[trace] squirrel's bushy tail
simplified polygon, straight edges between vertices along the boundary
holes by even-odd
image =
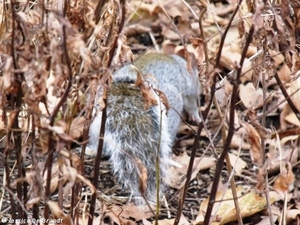
[[[157,98],[158,105],[150,106],[149,109],[145,109],[145,102],[138,87],[117,81],[113,86],[108,97],[106,130],[105,133],[105,149],[110,156],[110,160],[114,171],[120,183],[126,188],[128,188],[133,196],[140,196],[140,185],[142,172],[140,168],[145,168],[147,173],[147,187],[146,198],[154,200],[156,189],[156,154],[159,153],[161,177],[165,176],[165,167],[171,152],[171,140],[168,131],[167,122],[165,116],[166,112],[163,108],[158,97]],[[158,188],[162,189],[163,185]]]
[[[147,187],[145,197],[149,200],[154,201],[157,187],[162,193],[164,185],[162,179],[160,179],[162,184],[158,188],[156,184],[156,155],[159,154],[160,178],[165,176],[165,171],[171,152],[172,141],[168,129],[168,123],[166,117],[166,111],[158,96],[153,89],[150,89],[158,104],[146,108],[145,100],[139,87],[134,84],[136,80],[131,77],[125,77],[115,80],[110,88],[107,101],[107,117],[105,129],[104,144],[104,154],[109,155],[113,171],[121,185],[130,190],[132,196],[141,196],[140,183],[145,175],[142,168],[146,169],[147,181]],[[99,133],[90,134],[89,148],[97,149],[97,146]],[[101,124],[101,113],[98,113],[93,122],[90,129],[97,130],[93,126]]]

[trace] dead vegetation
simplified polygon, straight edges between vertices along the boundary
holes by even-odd
[[[33,219],[51,219],[50,221],[40,220],[41,224],[93,224],[108,223],[127,224],[159,222],[159,224],[244,224],[298,224],[300,212],[299,195],[299,133],[300,129],[299,24],[300,3],[296,1],[248,1],[244,0],[210,1],[186,1],[182,0],[162,1],[104,1],[86,0],[52,1],[30,0],[22,1],[13,0],[0,2],[0,114],[0,175],[0,223],[7,224],[22,223],[35,224]],[[112,70],[138,55],[153,49],[169,53],[181,53],[185,48],[196,56],[200,72],[199,76],[204,90],[201,109],[203,121],[198,127],[182,124],[173,159],[181,164],[181,168],[171,168],[168,180],[170,190],[156,216],[148,208],[138,209],[131,203],[126,203],[126,190],[121,190],[111,176],[108,162],[101,159],[102,141],[96,159],[83,156],[85,148],[97,86],[109,87]]]

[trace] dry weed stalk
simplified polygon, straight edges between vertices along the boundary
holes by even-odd
[[[67,219],[74,219],[80,207],[76,196],[80,193],[80,184],[70,192],[70,187],[74,187],[78,179],[88,183],[81,176],[83,170],[82,166],[75,166],[82,164],[82,160],[64,152],[70,148],[72,141],[84,133],[84,138],[87,139],[88,128],[77,132],[72,130],[81,118],[90,119],[94,96],[98,85],[106,85],[109,75],[107,68],[110,66],[124,18],[124,2],[114,1],[99,1],[79,1],[75,0],[65,1],[44,1],[40,0],[30,1],[19,1],[13,0],[9,2],[4,1],[0,7],[0,66],[1,70],[0,85],[0,109],[6,136],[6,146],[4,151],[6,180],[4,181],[8,192],[10,204],[9,214],[14,218],[39,218],[42,214],[43,218],[55,218],[63,215],[64,201],[64,196],[73,195],[72,200],[71,216],[62,216]],[[53,189],[55,173],[58,173],[58,202],[59,210],[49,203]],[[16,170],[11,166],[10,159],[16,160]],[[40,210],[44,204],[44,212]],[[86,121],[85,129],[89,127]],[[16,181],[16,187],[11,185]],[[91,98],[87,98],[89,91]],[[26,206],[28,211],[22,210]],[[91,187],[92,192],[96,191]],[[18,180],[13,179],[18,176]]]

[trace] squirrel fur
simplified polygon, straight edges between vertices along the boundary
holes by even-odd
[[[130,190],[132,196],[141,196],[140,184],[141,180],[141,168],[145,168],[147,172],[147,179],[145,197],[149,200],[155,200],[157,187],[162,194],[165,186],[164,179],[167,175],[166,168],[170,165],[171,159],[172,148],[181,119],[179,114],[184,110],[188,113],[189,117],[192,122],[199,123],[200,119],[198,112],[198,106],[197,102],[201,90],[199,85],[197,69],[194,67],[192,73],[188,73],[186,61],[179,56],[156,53],[150,53],[142,56],[134,62],[134,66],[129,64],[122,67],[113,74],[113,81],[111,86],[108,91],[107,100],[107,118],[105,126],[104,145],[103,154],[109,156],[113,172],[116,176],[120,184],[125,188]],[[95,116],[90,127],[89,140],[86,152],[90,155],[96,155],[97,148],[99,140],[99,132],[102,118],[102,114],[97,105],[95,108]],[[135,85],[141,73],[144,81],[150,83],[150,91],[158,104],[152,104],[149,108],[145,107],[145,100],[139,87]],[[168,113],[161,99],[155,90],[158,89],[164,93],[170,106]],[[156,165],[157,153],[159,154],[160,182],[159,188],[156,184]],[[153,75],[154,79],[149,79]],[[101,96],[101,89],[99,93]]]

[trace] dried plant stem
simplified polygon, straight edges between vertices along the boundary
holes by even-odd
[[[50,120],[49,125],[52,126],[54,125],[54,122],[58,112],[61,107],[67,100],[72,84],[72,73],[71,64],[68,52],[67,43],[67,42],[66,28],[64,24],[62,28],[63,37],[63,41],[62,45],[64,52],[63,56],[64,60],[66,63],[68,71],[68,81],[66,89],[58,103],[54,109],[50,117]],[[48,156],[45,167],[47,170],[46,190],[45,193],[47,199],[50,195],[50,188],[52,169],[53,159],[54,147],[54,143],[55,142],[51,141],[52,137],[52,131],[49,131],[48,135],[49,139],[48,146]],[[44,213],[45,219],[49,218],[49,206],[45,204]],[[67,0],[66,3],[64,4],[67,4]]]
[[[265,184],[266,190],[265,195],[266,197],[267,209],[269,216],[269,220],[271,225],[274,225],[273,215],[272,211],[270,198],[269,193],[269,182],[268,173],[265,167]],[[267,90],[265,73],[263,71],[262,73],[262,81],[263,97],[264,101],[267,97]],[[263,111],[262,109],[263,115],[261,119],[261,126],[265,127],[266,125],[266,118],[267,104],[263,104]],[[263,154],[261,155],[266,156],[265,147],[265,142],[263,138],[261,138],[261,147]],[[263,165],[265,162],[265,156],[263,159]]]
[[[207,43],[205,39],[203,26],[202,25],[203,17],[207,10],[207,6],[203,4],[204,6],[200,14],[199,21],[199,26],[201,33],[201,37],[203,41],[205,57],[206,67],[206,74],[208,71],[208,66],[209,68],[208,61],[208,54]],[[231,179],[230,178],[230,183],[233,197],[237,215],[239,225],[242,225],[243,223],[239,205],[238,202],[235,182],[234,177],[233,175]],[[213,101],[218,113],[221,122],[224,117],[224,116],[216,99],[214,95]],[[229,175],[230,173],[231,175],[232,171],[230,159],[228,154],[226,154],[226,162]],[[224,123],[220,123],[222,124],[222,131],[223,143],[225,143],[226,131],[226,126]]]
[[[287,211],[288,198],[288,194],[286,191],[284,194],[284,202],[282,211],[281,216],[281,220],[279,221],[279,225],[286,225]],[[274,224],[274,222],[271,223]]]
[[[25,177],[25,171],[23,165],[23,158],[21,153],[22,145],[22,137],[20,132],[18,128],[19,127],[18,118],[22,103],[23,94],[22,90],[21,85],[24,79],[23,73],[15,73],[15,77],[16,83],[15,83],[17,90],[16,96],[13,96],[12,103],[15,107],[15,114],[13,120],[12,126],[8,132],[7,138],[8,142],[9,142],[12,136],[10,135],[12,134],[11,129],[15,130],[14,136],[15,138],[15,144],[16,152],[18,177]],[[17,19],[17,16],[15,10],[15,1],[11,1],[12,28],[11,49],[11,54],[13,62],[13,66],[15,71],[18,69],[17,56],[15,50],[16,31],[17,29],[21,32],[22,36],[23,44],[25,39],[24,34]],[[17,182],[17,194],[18,198],[21,202],[27,198],[27,185],[24,181],[23,183]],[[26,219],[27,217],[22,208],[22,206],[19,201],[19,206],[17,207],[18,213],[18,218],[22,218]],[[5,152],[6,156],[6,160],[7,160],[9,145],[7,142],[7,147]],[[6,169],[8,170],[7,173],[9,172],[9,168],[7,165]],[[14,204],[12,200],[12,208],[14,208]],[[9,182],[7,182],[8,186],[9,188]],[[10,179],[8,175],[7,179]],[[9,192],[11,190],[8,188]],[[12,211],[16,211],[14,209]],[[17,28],[16,26],[17,23]]]
[[[103,0],[99,0],[97,6],[96,5],[95,16],[95,23],[97,24],[99,22],[101,15],[102,9],[104,5],[104,3],[107,1]]]
[[[206,63],[205,68],[206,68],[205,73],[208,73],[209,63],[208,51],[207,46],[207,39],[206,41],[204,31],[202,23],[203,19],[203,17],[207,11],[207,6],[203,4],[203,9],[201,10],[198,22],[200,31],[200,35],[203,41],[204,50],[205,60],[205,65]]]
[[[31,144],[31,151],[30,149],[32,160],[33,168],[35,168],[35,171],[38,170],[37,173],[39,177],[41,172],[38,168],[38,162],[36,148],[35,142],[33,141]],[[33,218],[39,218],[39,205],[35,203],[33,206]],[[32,123],[32,139],[35,140],[36,136],[35,131],[35,118],[34,120],[35,115],[34,114],[31,121]],[[38,188],[40,189],[39,191],[43,190],[44,189],[42,183],[42,179],[40,180],[37,179],[38,182],[40,182]]]
[[[284,96],[290,107],[298,119],[299,121],[300,119],[300,113],[296,106],[294,104],[290,97],[290,96],[287,92],[279,77],[277,71],[274,76],[279,87]]]
[[[184,187],[183,186],[182,196],[179,201],[179,205],[176,216],[175,220],[174,225],[178,225],[180,220],[184,202],[191,178],[191,177],[193,166],[194,161],[199,144],[200,134],[204,126],[204,122],[205,122],[207,118],[215,95],[217,78],[218,74],[216,72],[213,79],[213,83],[210,89],[211,93],[210,99],[208,104],[205,110],[202,115],[203,116],[203,120],[200,124],[198,128],[197,134],[196,134],[191,153],[190,158],[189,166],[188,167],[186,181]],[[225,39],[230,27],[233,20],[237,12],[242,1],[243,0],[240,0],[228,24],[224,33],[221,38],[220,42],[220,46],[217,55],[215,63],[215,68],[219,68],[220,64],[221,55],[223,46],[225,42]],[[220,173],[219,175],[217,175],[219,180]],[[212,213],[210,212],[209,216]],[[224,157],[223,160],[224,162]]]
[[[13,193],[8,187],[4,187],[8,193],[9,192],[12,195],[14,200],[19,203],[19,207],[20,206],[22,210],[23,211],[21,212],[26,214],[26,219],[27,217],[27,215],[30,215],[29,211],[28,211],[24,205],[24,204],[21,199],[17,198],[19,197]],[[25,219],[25,217],[24,216],[20,217],[22,215],[18,215],[17,219],[18,217],[18,219],[23,218]]]
[[[234,176],[232,176],[230,180],[230,184],[232,193],[233,199],[235,205],[236,213],[238,221],[238,224],[241,225],[243,224],[240,208],[239,206],[237,193],[236,186],[234,178]],[[228,152],[225,157],[227,170],[228,170],[228,174],[232,174],[234,172],[231,167],[231,162]],[[223,120],[224,116],[221,110],[217,100],[215,96],[214,98],[214,104],[217,110],[220,120],[221,121]],[[223,143],[225,143],[226,139],[227,128],[225,124],[223,122],[222,124],[222,135]]]
[[[93,184],[96,188],[98,185],[98,180],[100,163],[102,152],[102,151],[104,144],[105,124],[107,116],[107,112],[106,108],[107,104],[107,96],[104,96],[104,103],[105,107],[102,111],[102,117],[99,136],[101,136],[100,137],[97,150],[97,155],[95,160],[94,169],[94,175]],[[126,14],[125,4],[126,0],[120,0],[120,9],[121,15],[120,13],[118,28],[117,35],[115,35],[109,52],[107,65],[105,65],[109,68],[113,59],[113,56],[116,48],[119,35],[121,32],[123,28],[125,20],[125,12]],[[96,193],[94,193],[91,200],[90,207],[90,212],[89,210],[90,215],[88,223],[88,225],[92,225],[93,223],[93,215],[95,211],[96,195]],[[106,82],[107,86],[108,84],[108,79]],[[110,35],[113,35],[113,32],[111,32]],[[105,94],[107,94],[106,90],[105,92],[104,90]]]
[[[238,94],[238,89],[240,81],[241,72],[244,61],[248,47],[251,43],[254,32],[254,26],[252,25],[249,31],[248,37],[247,38],[241,55],[241,59],[237,71],[235,82],[233,84],[233,88],[230,106],[229,126],[226,140],[224,144],[224,148],[217,162],[215,174],[212,187],[211,192],[209,203],[206,212],[204,221],[203,225],[209,225],[210,223],[211,215],[214,204],[216,197],[219,182],[224,160],[229,151],[231,142],[234,132],[235,105],[236,105]]]
[[[164,111],[162,110],[162,106],[160,105],[161,108],[160,113],[160,118],[159,135],[160,133],[159,138],[156,155],[156,163],[155,167],[156,173],[156,188],[157,186],[156,195],[156,201],[157,205],[156,208],[155,221],[155,225],[158,225],[159,214],[160,210],[160,196],[159,192],[160,182],[160,153],[161,143],[162,125],[162,120]],[[153,211],[148,202],[146,201],[150,210]]]

